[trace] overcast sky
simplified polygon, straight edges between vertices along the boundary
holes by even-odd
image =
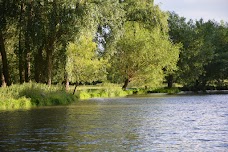
[[[210,19],[213,20],[213,19],[219,22],[222,20],[228,22],[228,0],[155,0],[155,4],[158,4],[162,10],[167,11],[173,11],[180,15],[188,19],[198,20],[201,18],[203,18],[205,22],[206,21]]]

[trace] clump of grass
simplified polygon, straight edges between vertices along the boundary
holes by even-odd
[[[68,93],[63,90],[62,86],[56,86],[58,85],[52,86],[50,87],[44,84],[30,83],[24,83],[26,84],[18,85],[13,85],[9,87],[1,88],[0,89],[0,109],[19,109],[30,108],[36,106],[44,106],[57,105],[68,104],[74,101],[76,101],[76,97],[71,94]]]
[[[0,88],[0,108],[1,110],[22,109],[29,108],[31,107],[31,103],[30,99],[28,99],[23,96],[19,96],[19,93],[21,89],[18,85],[13,85],[10,87]]]
[[[54,86],[50,87],[46,85],[40,84],[36,85],[32,85],[23,89],[20,93],[21,96],[25,96],[26,98],[30,98],[33,106],[42,106],[59,105],[63,105],[68,104],[76,100],[76,99],[73,95],[68,93],[63,90],[61,86]]]
[[[27,109],[32,107],[32,104],[30,99],[23,97],[16,99],[10,98],[3,100],[0,101],[0,110],[5,110],[20,109]]]
[[[80,99],[82,99],[97,98],[101,97],[105,98],[112,97],[121,97],[126,96],[130,94],[133,94],[133,91],[124,91],[120,88],[122,87],[107,87],[105,88],[99,89],[95,89],[81,90],[77,92],[76,96]]]

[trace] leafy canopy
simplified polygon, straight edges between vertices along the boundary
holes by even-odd
[[[119,40],[117,44],[116,51],[112,57],[111,61],[113,76],[123,82],[126,78],[130,81],[140,82],[141,85],[145,84],[161,82],[163,79],[164,74],[163,69],[171,70],[175,68],[176,63],[178,59],[179,50],[179,46],[173,46],[168,40],[168,36],[164,37],[159,27],[155,28],[151,30],[142,27],[139,23],[135,22],[126,22],[125,27],[124,25],[125,31],[123,37]]]
[[[102,58],[98,58],[96,52],[97,47],[96,43],[91,40],[93,40],[91,35],[81,35],[79,39],[74,43],[69,43],[66,54],[67,54],[67,57],[66,70],[68,74],[69,78],[70,81],[79,83],[80,82],[91,82],[105,79],[105,73],[106,75],[104,64],[105,66],[105,62]]]

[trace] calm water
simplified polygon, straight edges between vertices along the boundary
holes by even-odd
[[[208,95],[206,96],[190,96],[148,97],[105,99],[95,99],[88,101],[67,106],[41,108],[23,111],[0,111],[0,151],[93,151],[100,152],[107,151],[149,151],[200,151],[223,152],[228,151],[228,95]]]

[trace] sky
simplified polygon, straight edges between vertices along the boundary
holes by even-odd
[[[218,22],[219,22],[222,20],[226,22],[228,22],[228,0],[154,0],[155,4],[158,4],[162,10],[167,11],[172,11],[176,12],[179,16],[182,16],[188,19],[198,20],[202,17],[204,21],[210,20],[214,20]]]

